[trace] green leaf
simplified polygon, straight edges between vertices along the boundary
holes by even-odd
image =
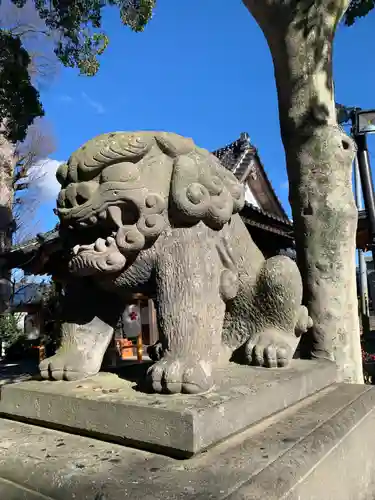
[[[4,314],[0,315],[0,340],[3,341],[8,342],[9,345],[15,342],[23,335],[23,331],[19,328],[16,315],[9,313]]]
[[[39,98],[39,93],[31,83],[28,71],[28,67],[30,63],[30,58],[27,52],[22,46],[21,40],[5,31],[0,31],[0,101],[0,122],[7,121],[7,129],[6,134],[9,140],[13,142],[21,141],[25,138],[27,129],[36,117],[40,117],[44,115],[44,111]]]
[[[118,9],[122,23],[137,33],[143,31],[150,20],[157,0],[76,0],[72,1],[66,0],[34,0],[36,9],[46,25],[47,29],[58,34],[58,39],[55,49],[55,53],[64,66],[79,69],[81,75],[94,76],[99,68],[99,58],[104,52],[108,44],[108,36],[101,31],[102,13],[104,8],[110,6]],[[19,6],[24,0],[12,0],[15,5]]]
[[[32,0],[39,15],[46,25],[47,32],[56,36],[55,53],[64,66],[78,69],[81,75],[92,76],[96,74],[99,68],[99,58],[105,51],[109,42],[108,36],[101,30],[102,16],[103,9],[107,7],[118,8],[122,23],[137,33],[143,31],[151,18],[156,4],[155,0]],[[27,129],[34,119],[44,115],[44,111],[40,101],[38,92],[31,83],[28,71],[30,56],[22,45],[21,39],[5,30],[0,30],[0,123],[6,118],[8,125],[8,138],[13,142],[22,141],[25,137]],[[26,0],[11,0],[19,9],[25,5]]]
[[[365,17],[370,11],[374,9],[375,5],[375,0],[352,0],[345,14],[344,21],[345,25],[352,26],[358,18]]]

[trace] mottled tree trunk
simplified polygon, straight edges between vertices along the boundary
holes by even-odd
[[[14,222],[12,213],[13,199],[13,185],[14,163],[15,161],[13,144],[9,142],[3,134],[0,127],[0,253],[8,251],[11,247],[12,243],[12,237],[14,230]],[[8,307],[11,290],[10,273],[4,262],[0,258],[0,313],[4,312]]]
[[[348,0],[323,0],[319,2],[299,0],[243,0],[249,11],[255,18],[266,37],[273,58],[278,97],[281,133],[286,155],[291,205],[295,228],[298,261],[304,280],[305,301],[315,325],[302,341],[301,354],[307,356],[334,359],[337,363],[343,379],[348,382],[363,383],[359,335],[359,328],[355,273],[355,238],[357,222],[357,213],[352,192],[351,177],[354,147],[352,142],[337,125],[335,109],[332,76],[332,44],[336,28],[348,5]]]

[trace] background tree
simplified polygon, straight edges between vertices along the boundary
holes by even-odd
[[[344,23],[348,26],[352,26],[358,18],[364,17],[368,14],[374,9],[375,5],[374,0],[351,0],[347,9],[344,16]]]
[[[5,343],[6,346],[11,345],[15,343],[22,337],[24,332],[20,325],[20,320],[21,314],[16,314],[6,313],[0,315],[0,344],[1,348]]]
[[[15,150],[15,166],[12,186],[14,194],[13,199],[13,216],[15,223],[15,232],[13,236],[13,244],[18,244],[35,236],[39,229],[39,221],[36,217],[36,213],[40,203],[40,195],[35,187],[38,183],[46,174],[46,166],[49,162],[48,158],[55,149],[55,142],[53,132],[48,122],[44,119],[38,119],[29,127],[26,139],[22,142],[17,144]]]
[[[13,243],[19,243],[24,240],[32,238],[38,230],[39,222],[36,217],[36,212],[41,199],[32,186],[45,174],[44,165],[48,157],[54,150],[54,139],[46,121],[39,119],[30,126],[25,140],[14,144],[4,137],[2,147],[0,135],[0,151],[6,149],[7,153],[3,158],[7,157],[7,162],[3,161],[0,167],[0,252],[8,251]],[[4,268],[0,259],[0,313],[7,309],[12,291],[12,283],[11,273],[4,264]]]
[[[336,30],[343,17],[346,24],[351,25],[358,16],[366,14],[375,4],[366,0],[353,2],[349,7],[349,0],[291,0],[286,2],[282,0],[242,0],[265,34],[273,59],[278,98],[281,135],[285,150],[289,183],[289,197],[294,221],[298,263],[304,279],[304,298],[314,322],[311,332],[302,339],[301,352],[305,357],[332,358],[337,362],[343,378],[349,382],[363,382],[357,307],[355,268],[355,242],[357,222],[357,212],[352,191],[351,174],[355,148],[352,141],[337,124],[335,107],[332,68],[332,45]]]
[[[0,6],[0,29],[8,34],[20,40],[24,49],[28,53],[30,60],[28,67],[28,73],[34,86],[40,88],[53,80],[58,73],[59,66],[59,62],[54,52],[55,45],[57,40],[57,33],[52,30],[48,30],[44,22],[40,17],[33,2],[29,0],[20,8],[15,5],[11,0],[2,0]]]
[[[6,251],[11,243],[11,236],[14,230],[14,223],[12,215],[13,199],[13,183],[16,159],[15,148],[16,143],[25,139],[27,130],[36,117],[44,115],[39,100],[39,94],[33,86],[28,71],[30,60],[28,53],[23,49],[19,39],[0,31],[0,45],[1,49],[0,56],[0,251]]]
[[[118,7],[121,19],[124,25],[137,32],[143,31],[146,24],[151,19],[156,0],[57,0],[53,2],[45,0],[2,0],[6,2],[1,19],[1,28],[7,34],[22,40],[24,47],[28,52],[31,58],[31,51],[29,45],[30,41],[44,40],[54,48],[55,55],[64,66],[79,69],[80,73],[89,76],[96,74],[99,68],[99,59],[108,45],[109,37],[101,28],[102,18],[102,13],[105,7]]]
[[[32,63],[30,55],[23,45],[20,37],[8,30],[4,29],[3,23],[8,22],[9,18],[5,14],[6,5],[0,4],[0,11],[1,26],[0,35],[0,176],[0,252],[5,252],[11,247],[13,236],[17,226],[13,211],[15,200],[15,186],[18,176],[27,177],[25,161],[18,152],[20,144],[25,140],[28,128],[37,117],[43,116],[44,112],[39,97],[39,93],[31,80],[30,67],[36,72],[36,65]],[[0,313],[7,309],[11,291],[10,284],[10,273],[0,260]],[[17,196],[19,206],[22,197]],[[20,191],[22,186],[17,187]]]
[[[97,73],[99,66],[99,57],[104,51],[108,43],[108,36],[100,30],[103,8],[107,6],[118,7],[123,23],[135,31],[141,31],[151,17],[155,0],[111,0],[107,2],[100,0],[59,0],[52,2],[45,0],[3,0],[0,6],[0,195],[0,253],[9,249],[16,226],[12,211],[14,200],[15,177],[24,170],[17,162],[18,155],[16,144],[25,139],[28,128],[36,118],[44,115],[37,88],[55,71],[57,59],[66,67],[78,68],[81,74],[91,76]],[[9,292],[9,273],[0,260],[0,312],[6,308]],[[50,58],[51,48],[56,58]],[[24,187],[24,182],[16,185]],[[25,200],[24,196],[17,200]]]

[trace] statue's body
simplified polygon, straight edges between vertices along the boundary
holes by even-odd
[[[58,210],[61,221],[61,235],[72,248],[70,271],[76,278],[66,290],[65,317],[62,346],[54,356],[40,363],[41,373],[46,378],[73,380],[97,374],[128,292],[144,291],[155,296],[160,340],[149,352],[155,362],[149,371],[149,379],[155,392],[204,392],[212,387],[212,371],[215,365],[233,359],[244,363],[270,367],[286,367],[293,357],[299,336],[312,324],[306,309],[302,304],[302,281],[296,264],[288,258],[280,256],[265,260],[237,213],[243,206],[243,189],[232,174],[222,167],[216,158],[205,150],[196,147],[191,140],[174,134],[151,132],[119,133],[101,135],[90,141],[73,154],[67,165],[61,166],[57,175],[62,187],[58,202]]]

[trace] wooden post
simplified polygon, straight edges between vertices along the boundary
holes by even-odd
[[[136,350],[137,354],[137,360],[138,362],[142,362],[143,358],[143,344],[142,333],[140,333],[137,338]]]
[[[158,333],[157,328],[156,313],[154,303],[152,299],[148,299],[148,313],[149,321],[150,341],[150,345],[151,345],[155,344],[158,340]]]
[[[38,351],[39,349],[39,362],[43,361],[45,358],[45,347],[42,343],[42,345],[40,345]]]
[[[116,367],[117,365],[117,346],[115,337],[115,333],[114,333],[108,348],[107,348],[109,364],[110,367]]]
[[[140,332],[138,336],[137,335],[136,348],[137,358],[138,362],[142,362],[143,356],[143,346],[142,329],[142,325],[141,304],[141,300],[137,300],[137,305],[139,313]]]

